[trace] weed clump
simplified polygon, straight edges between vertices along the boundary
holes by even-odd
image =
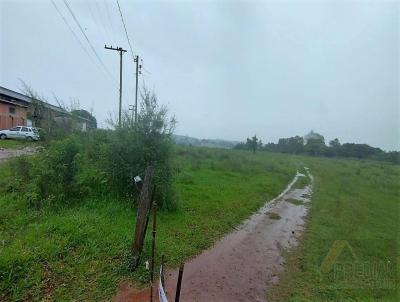
[[[295,205],[300,205],[304,204],[304,202],[300,200],[294,199],[287,199],[284,201],[291,203]]]
[[[281,219],[281,216],[278,214],[274,212],[269,212],[268,216],[269,216],[270,219],[277,220]]]
[[[309,180],[308,176],[300,176],[294,184],[293,187],[295,189],[302,189],[308,185],[309,184]]]

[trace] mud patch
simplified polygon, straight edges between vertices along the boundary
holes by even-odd
[[[118,286],[117,295],[111,300],[114,302],[135,301],[146,301],[146,302],[150,300],[150,288],[140,289],[139,289],[127,281],[122,281]],[[158,297],[157,299],[154,299],[154,301],[158,301]],[[152,295],[154,296],[152,297],[156,296],[158,295]]]
[[[42,150],[44,148],[40,146],[36,146],[32,147],[29,146],[22,149],[8,149],[0,148],[0,163],[5,160],[13,157],[17,157],[23,155],[32,155]]]

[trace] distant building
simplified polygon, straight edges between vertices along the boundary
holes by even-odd
[[[27,120],[28,106],[29,108],[30,101],[28,97],[24,95],[19,93],[0,86],[0,130],[7,129],[12,127],[22,125],[20,126],[26,125],[30,126],[31,122]]]
[[[38,114],[38,109],[34,104],[36,100],[18,92],[0,86],[0,130],[7,129],[17,126],[35,126],[35,118]],[[73,120],[74,128],[78,130],[85,131],[88,129],[95,128],[91,120],[78,116],[74,116],[64,109],[45,102],[39,102],[46,110],[47,115],[43,118],[41,128],[50,128],[53,121],[60,126],[71,126]]]

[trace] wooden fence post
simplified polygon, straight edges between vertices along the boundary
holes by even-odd
[[[148,216],[151,204],[152,196],[151,197],[152,190],[153,166],[148,166],[145,172],[145,176],[144,180],[140,194],[139,202],[137,208],[137,216],[133,242],[132,251],[135,258],[136,256],[134,267],[135,268],[137,267],[139,258],[143,248],[144,240],[146,232]]]
[[[177,283],[175,299],[175,302],[179,302],[180,301],[180,297],[182,281],[184,268],[184,264],[181,264],[179,270]]]
[[[161,259],[161,275],[160,277],[162,286],[165,287],[164,269],[165,257],[165,256],[166,255],[162,254]]]
[[[156,234],[156,221],[157,209],[157,205],[155,201],[153,204],[153,220],[152,239],[152,243],[151,258],[150,277],[151,286],[150,291],[150,302],[153,302],[154,279],[154,272],[155,258],[155,254]]]

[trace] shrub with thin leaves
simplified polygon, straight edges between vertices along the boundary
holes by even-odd
[[[104,130],[100,129],[82,133],[75,133],[61,140],[51,142],[46,150],[33,158],[20,163],[14,173],[15,178],[19,179],[20,189],[24,193],[29,204],[37,206],[44,202],[54,202],[59,201],[67,203],[82,199],[82,197],[111,195],[126,200],[137,199],[137,192],[132,181],[134,176],[139,175],[143,178],[146,167],[150,165],[154,167],[154,182],[156,186],[156,201],[164,208],[171,209],[175,207],[175,196],[173,188],[174,174],[174,169],[172,164],[173,148],[172,134],[175,123],[173,118],[169,119],[167,108],[158,104],[156,96],[145,89],[142,94],[142,102],[137,123],[133,124],[125,112],[122,126],[112,130]]]

